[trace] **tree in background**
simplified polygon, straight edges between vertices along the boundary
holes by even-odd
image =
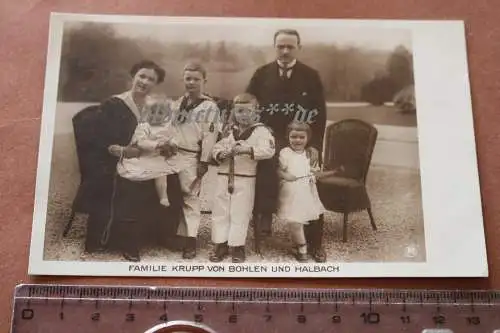
[[[388,60],[387,65],[387,71],[389,76],[394,83],[396,91],[398,91],[414,83],[413,70],[413,63],[412,54],[403,46],[398,46],[392,53]]]
[[[129,70],[134,63],[146,58],[155,61],[166,70],[165,82],[158,86],[158,91],[165,93],[174,99],[183,93],[182,68],[188,60],[197,60],[204,64],[208,71],[208,79],[207,92],[212,95],[229,99],[244,90],[255,69],[274,58],[273,46],[257,46],[225,41],[193,43],[183,41],[166,43],[150,38],[133,39],[117,34],[111,25],[99,23],[86,23],[66,30],[63,37],[59,91],[59,100],[69,102],[97,102],[127,89],[130,81]],[[413,75],[410,52],[403,47],[396,48],[392,53],[368,50],[354,47],[342,48],[334,44],[311,44],[301,51],[300,59],[317,70],[324,84],[325,96],[329,102],[357,102],[363,100],[381,103],[390,100],[396,91],[413,81]]]
[[[385,67],[385,71],[377,73],[372,80],[363,85],[361,94],[362,96],[362,100],[367,101],[375,105],[381,105],[386,102],[392,101],[394,96],[400,91],[413,84],[414,80],[413,71],[413,65],[412,54],[405,47],[400,45],[394,49],[388,58]]]
[[[301,58],[305,63],[309,64],[318,71],[323,82],[326,99],[331,102],[359,102],[362,98],[362,88],[365,83],[373,78],[376,72],[384,69],[388,55],[386,52],[375,51],[354,47],[342,47],[332,44],[319,44],[317,45],[310,45],[302,50]]]
[[[212,53],[212,49],[211,44],[208,40],[203,46],[200,51],[200,55],[199,56],[201,61],[207,63],[205,62],[209,62],[211,59]]]
[[[129,69],[142,55],[141,49],[134,43],[129,41],[125,38],[117,37],[113,29],[106,25],[89,23],[65,32],[62,44],[61,71],[61,83],[59,87],[59,98],[68,101],[99,101],[111,95],[128,89]]]

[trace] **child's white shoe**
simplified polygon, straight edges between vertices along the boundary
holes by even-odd
[[[164,207],[169,207],[170,205],[169,199],[167,198],[162,198],[160,201],[161,205],[166,206]]]

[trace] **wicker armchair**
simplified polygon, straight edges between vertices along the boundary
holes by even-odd
[[[327,126],[325,141],[326,142],[324,164],[324,170],[335,170],[343,165],[343,170],[335,175],[321,179],[317,183],[320,198],[326,209],[343,214],[343,241],[347,242],[347,231],[348,215],[352,213],[367,210],[372,228],[376,231],[376,226],[371,208],[371,202],[365,185],[378,133],[376,128],[372,125],[363,121],[355,119],[346,119]]]

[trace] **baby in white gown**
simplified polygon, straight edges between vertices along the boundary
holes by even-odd
[[[171,205],[167,194],[167,175],[180,172],[184,168],[185,163],[180,155],[176,154],[168,158],[161,156],[160,147],[168,143],[171,147],[176,147],[177,143],[175,139],[175,129],[172,124],[173,115],[170,101],[162,98],[151,98],[146,103],[144,107],[144,120],[138,124],[131,140],[130,145],[139,147],[141,151],[141,156],[137,158],[125,158],[121,159],[117,166],[117,170],[120,176],[133,181],[142,181],[154,179],[161,205],[167,206]]]

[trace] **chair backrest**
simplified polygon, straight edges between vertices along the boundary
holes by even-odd
[[[342,174],[342,176],[356,179],[365,183],[378,133],[377,129],[373,125],[361,120],[355,119],[346,119],[333,123],[327,127],[325,140],[326,144],[325,149],[325,153],[324,170],[332,170],[342,165],[345,170]]]
[[[86,107],[73,116],[72,120],[75,142],[78,162],[82,179],[91,172],[94,159],[93,157],[96,153],[96,148],[93,144],[98,137],[99,127],[100,105],[92,105]]]

